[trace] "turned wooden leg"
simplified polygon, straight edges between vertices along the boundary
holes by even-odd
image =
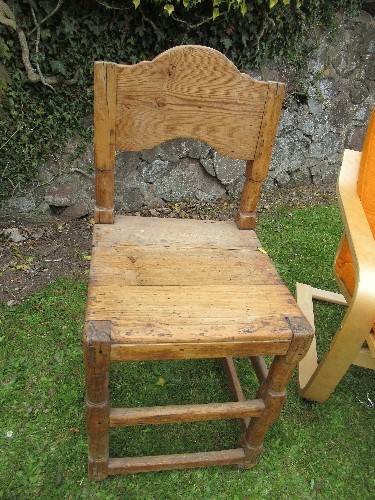
[[[263,448],[263,442],[269,428],[274,421],[278,418],[284,403],[286,396],[286,387],[299,360],[303,357],[309,346],[313,337],[313,332],[307,320],[296,320],[293,318],[288,320],[294,335],[287,354],[283,356],[275,356],[268,373],[267,377],[260,385],[257,396],[264,401],[265,409],[262,416],[251,419],[241,443],[245,453],[245,461],[242,465],[243,468],[249,468],[254,466],[257,462]]]
[[[263,177],[254,179],[254,162],[248,160],[245,174],[246,178],[240,201],[240,206],[236,218],[236,222],[239,229],[254,229],[256,224],[256,210],[260,196]]]
[[[86,399],[88,446],[88,472],[90,479],[99,481],[105,479],[108,475],[108,462],[109,454],[108,450],[109,434],[109,396],[108,391],[110,355],[110,321],[96,321],[86,323],[86,328],[84,342],[84,350],[86,377]]]

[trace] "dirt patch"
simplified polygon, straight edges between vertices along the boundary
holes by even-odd
[[[16,305],[31,293],[44,287],[47,283],[63,276],[73,276],[82,277],[88,274],[92,226],[87,219],[64,223],[58,221],[45,225],[38,224],[16,225],[8,224],[5,229],[12,230],[8,237],[3,231],[1,238],[0,257],[1,261],[0,290],[0,299],[9,305]]]
[[[68,222],[57,220],[47,224],[9,221],[0,223],[0,300],[11,306],[20,302],[30,294],[41,289],[50,281],[69,276],[87,279],[89,270],[93,222],[90,218],[84,218]],[[225,200],[215,203],[176,203],[157,208],[141,210],[133,215],[226,220],[232,219],[237,207],[231,202]],[[285,205],[300,207],[316,204],[330,204],[336,199],[333,186],[323,187],[312,187],[282,190],[265,193],[262,197],[259,211],[271,214],[275,206]]]

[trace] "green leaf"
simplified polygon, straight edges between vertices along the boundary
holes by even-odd
[[[42,39],[44,40],[51,37],[51,33],[50,29],[45,29],[41,30],[40,34]]]
[[[245,1],[243,1],[241,5],[241,13],[243,16],[247,13],[248,7],[247,9],[247,5]]]
[[[170,4],[167,4],[164,6],[164,10],[167,11],[168,15],[171,15],[174,10],[174,6]]]
[[[214,21],[220,14],[219,9],[220,8],[216,7],[213,9],[213,13],[212,18]]]
[[[159,377],[156,383],[157,386],[163,387],[165,385],[166,381],[164,377]]]
[[[67,69],[65,65],[62,61],[58,60],[52,60],[50,63],[52,70],[55,72],[65,75],[67,74]]]
[[[278,2],[278,0],[270,0],[269,3],[269,7],[272,9]]]
[[[232,46],[232,40],[230,38],[226,37],[223,40],[223,44],[227,50]]]
[[[138,8],[140,4],[140,0],[133,0],[133,4],[134,4],[136,10]]]

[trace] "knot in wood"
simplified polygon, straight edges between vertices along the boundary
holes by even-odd
[[[160,108],[165,107],[166,103],[165,98],[161,97],[157,97],[159,98],[156,98],[156,102],[157,106],[158,107]]]
[[[167,73],[169,77],[173,77],[175,73],[176,69],[176,65],[172,64],[170,64],[167,70]]]

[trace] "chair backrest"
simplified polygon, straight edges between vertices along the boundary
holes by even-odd
[[[151,148],[168,140],[179,138],[193,138],[206,143],[222,154],[232,158],[247,160],[246,178],[237,223],[240,228],[253,228],[255,223],[255,211],[262,183],[268,172],[270,159],[285,90],[282,83],[256,81],[241,72],[221,53],[205,46],[178,46],[163,53],[151,61],[146,61],[133,65],[124,65],[107,62],[96,62],[94,69],[94,134],[96,177],[96,199],[95,222],[113,223],[114,169],[116,150],[135,151]]]
[[[363,145],[358,177],[357,191],[374,237],[375,239],[375,107],[371,114]],[[343,282],[350,295],[353,294],[355,286],[355,273],[353,261],[348,242],[345,236],[342,241],[335,260],[335,272],[340,281]]]

